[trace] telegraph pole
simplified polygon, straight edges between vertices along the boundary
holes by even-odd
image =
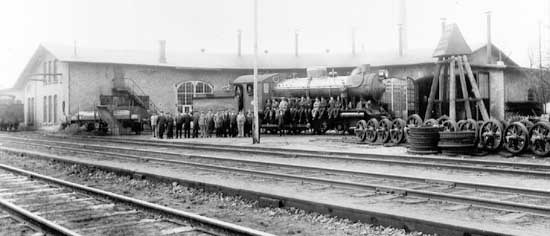
[[[253,102],[254,112],[253,121],[254,125],[253,136],[253,144],[259,144],[260,142],[259,130],[260,130],[259,124],[259,120],[258,115],[259,115],[258,106],[258,0],[254,0],[254,66],[253,95]]]

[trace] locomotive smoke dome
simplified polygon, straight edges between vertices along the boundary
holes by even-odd
[[[385,86],[382,81],[384,79],[375,73],[370,73],[368,65],[362,65],[353,70],[350,76],[329,76],[325,67],[315,67],[306,69],[309,77],[288,79],[277,83],[274,88],[274,92],[276,96],[285,97],[296,97],[307,96],[314,97],[318,96],[323,97],[339,96],[343,91],[347,91],[348,96],[362,97],[367,100],[371,100],[378,101],[382,96],[385,90]]]

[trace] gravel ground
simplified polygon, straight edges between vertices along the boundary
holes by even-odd
[[[314,213],[307,213],[302,210],[296,209],[262,208],[258,207],[256,202],[244,200],[240,198],[227,196],[217,193],[208,193],[201,190],[182,186],[177,184],[153,183],[146,180],[138,180],[95,169],[74,165],[66,165],[44,160],[0,153],[0,162],[70,181],[148,201],[178,209],[192,212],[249,227],[280,235],[391,235],[395,236],[408,235],[425,235],[419,232],[407,233],[404,230],[352,222],[348,220]]]
[[[503,221],[499,218],[506,218],[510,212],[478,208],[437,201],[425,201],[385,194],[380,195],[361,190],[346,191],[342,189],[329,186],[322,186],[283,180],[277,180],[232,173],[214,172],[210,170],[202,170],[181,166],[169,166],[162,164],[136,162],[132,160],[124,160],[105,157],[95,157],[77,154],[62,157],[71,160],[77,160],[96,164],[130,169],[154,174],[186,179],[212,184],[227,186],[233,188],[277,194],[282,196],[295,197],[330,204],[370,211],[380,212],[446,223],[456,225],[476,227],[495,231],[506,232],[519,235],[546,235],[550,227],[550,219],[543,217],[522,216],[512,221]],[[267,231],[267,226],[260,224],[251,227]],[[320,231],[309,235],[318,235],[326,231]],[[344,235],[336,231],[329,235]],[[301,232],[312,232],[311,230]]]

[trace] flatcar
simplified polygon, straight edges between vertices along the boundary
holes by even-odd
[[[23,104],[19,101],[15,99],[15,96],[11,95],[0,95],[0,131],[16,131],[19,129],[19,125],[24,119],[24,108]]]

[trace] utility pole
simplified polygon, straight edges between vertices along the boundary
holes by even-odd
[[[254,122],[253,139],[253,144],[260,144],[260,132],[259,121],[258,114],[259,116],[258,105],[258,49],[258,0],[254,0],[254,66],[253,95],[254,119],[253,124]]]

